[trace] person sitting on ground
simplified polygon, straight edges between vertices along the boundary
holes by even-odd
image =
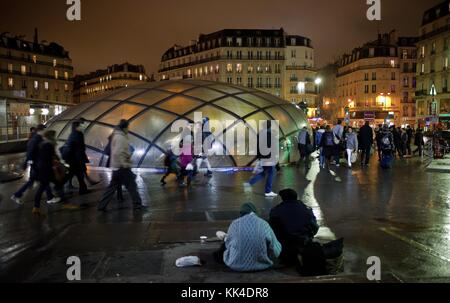
[[[311,208],[307,206],[302,202],[298,200],[298,196],[297,192],[291,189],[284,189],[279,194],[282,199],[282,203],[275,207],[271,210],[269,223],[280,242],[283,248],[280,257],[281,261],[287,265],[294,265],[298,255],[305,246],[312,242],[319,229],[316,218]]]
[[[215,257],[218,262],[223,263],[233,271],[242,272],[253,272],[266,270],[273,267],[275,261],[281,253],[282,247],[269,224],[264,220],[258,217],[255,205],[251,203],[246,203],[241,207],[240,218],[232,222],[228,230],[228,234],[224,235],[225,241],[220,250],[215,253]]]

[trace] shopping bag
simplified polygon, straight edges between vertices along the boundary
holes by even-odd
[[[356,163],[358,158],[358,154],[357,152],[353,152],[351,156],[351,161],[352,163]]]
[[[254,167],[253,174],[257,175],[263,172],[264,168],[263,170],[262,162],[261,160],[257,160]]]

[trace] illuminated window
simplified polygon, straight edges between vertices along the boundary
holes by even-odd
[[[13,65],[12,64],[8,64],[8,72],[11,73],[13,72]]]
[[[9,79],[8,77],[8,86],[9,88],[13,88],[14,86],[14,79],[10,77]]]
[[[69,88],[68,84],[66,84],[65,83],[64,88],[66,92],[70,89]]]
[[[408,59],[408,51],[407,50],[403,50],[402,57],[404,59]]]
[[[242,73],[242,63],[241,65],[240,63],[236,65],[236,72],[238,73]]]
[[[448,68],[449,60],[447,56],[445,59],[444,57],[444,69],[447,70]]]
[[[219,65],[216,65],[216,73],[219,73],[220,69]]]
[[[57,61],[55,58],[53,61],[53,66],[56,67],[57,65]]]
[[[21,68],[21,74],[24,75],[26,74],[27,70],[26,66],[24,65],[22,65]]]
[[[423,45],[420,50],[420,57],[423,58],[425,57],[425,52],[426,50],[425,45]]]
[[[142,81],[143,81],[143,75],[139,75],[139,80]]]
[[[35,55],[33,55],[32,59],[34,64],[35,63],[36,65],[37,61],[37,56]]]
[[[49,90],[49,83],[47,82],[45,82],[44,85],[45,90]]]
[[[69,79],[69,75],[68,72],[64,72],[64,77],[67,81]]]
[[[390,63],[392,68],[395,68],[395,60],[391,60]]]
[[[304,94],[305,92],[305,83],[303,82],[299,82],[297,86],[298,93],[300,94]]]
[[[37,90],[39,89],[39,82],[35,80],[34,83],[34,89]]]
[[[58,70],[56,70],[54,71],[55,79],[58,79],[59,78],[59,74]]]
[[[208,67],[204,67],[204,71],[205,75],[208,75]]]
[[[240,47],[242,46],[242,38],[237,38],[236,41],[237,46]]]
[[[248,73],[253,73],[254,69],[252,65],[249,65],[248,68]]]
[[[233,69],[232,64],[228,63],[230,64],[227,64],[227,72],[229,72],[229,73],[233,71]]]

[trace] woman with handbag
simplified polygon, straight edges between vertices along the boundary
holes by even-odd
[[[40,144],[37,162],[38,172],[37,180],[40,182],[39,187],[35,195],[34,207],[32,211],[33,215],[42,216],[40,209],[40,204],[42,195],[46,190],[47,194],[47,204],[54,204],[62,202],[62,197],[55,197],[50,189],[50,184],[55,183],[55,188],[60,190],[65,175],[65,171],[60,162],[55,150],[56,142],[56,132],[52,130],[44,132],[44,141]]]

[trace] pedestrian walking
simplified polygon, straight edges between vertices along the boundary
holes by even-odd
[[[120,184],[124,185],[131,196],[135,210],[140,210],[144,208],[141,198],[137,190],[136,176],[131,169],[132,164],[131,160],[132,154],[130,150],[130,143],[128,135],[129,122],[126,120],[121,120],[113,134],[111,146],[111,166],[113,170],[112,179],[107,189],[103,195],[99,203],[98,208],[99,211],[106,211],[107,207],[115,192]]]
[[[272,137],[276,137],[273,132],[271,128],[271,121],[267,121],[266,126],[259,132],[257,140],[257,153],[257,157],[261,164],[262,169],[260,172],[250,179],[250,181],[244,184],[245,190],[250,192],[252,187],[258,182],[266,178],[265,189],[265,197],[271,198],[278,196],[277,194],[272,191],[273,184],[276,168],[278,161],[278,155],[274,154],[272,142]],[[267,144],[266,148],[271,151],[267,154],[263,153],[260,149],[261,145],[261,141],[265,135]],[[277,140],[279,138],[273,138]]]
[[[352,164],[353,154],[358,152],[358,140],[357,135],[353,132],[353,128],[349,126],[346,136],[346,148],[347,156],[348,166],[351,170]]]
[[[52,130],[44,132],[43,140],[39,145],[39,149],[37,159],[37,180],[40,182],[39,187],[35,195],[34,206],[32,211],[33,215],[39,216],[43,216],[40,209],[42,194],[46,192],[48,204],[53,204],[60,203],[63,198],[63,194],[62,187],[63,189],[64,176],[58,176],[55,174],[56,170],[55,169],[60,165],[58,157],[55,150],[56,144],[56,132]],[[60,196],[59,197],[55,197],[52,192],[50,186],[53,183]]]
[[[337,125],[333,128],[332,132],[334,137],[334,163],[331,164],[335,164],[338,168],[340,165],[341,144],[344,138],[343,136],[344,134],[344,128],[342,125],[342,121],[338,120]]]
[[[334,154],[335,143],[334,140],[334,136],[330,126],[326,126],[325,132],[324,133],[321,138],[320,147],[321,147],[323,151],[324,161],[323,166],[321,166],[321,168],[325,168],[325,164],[329,169],[331,159]]]
[[[360,140],[359,144],[362,151],[361,158],[361,166],[368,166],[370,162],[371,150],[373,145],[373,141],[374,137],[373,130],[370,126],[369,122],[367,121],[366,121],[364,126],[360,128]]]
[[[42,123],[35,128],[30,129],[30,136],[27,145],[26,159],[23,165],[24,171],[30,165],[30,171],[29,180],[16,192],[15,192],[11,198],[14,202],[20,205],[24,205],[23,204],[22,198],[27,190],[31,189],[37,180],[38,174],[38,159],[39,149],[40,145],[44,139],[43,135],[45,130],[45,127]],[[46,188],[48,189],[47,196],[51,196],[52,194],[50,188]]]

